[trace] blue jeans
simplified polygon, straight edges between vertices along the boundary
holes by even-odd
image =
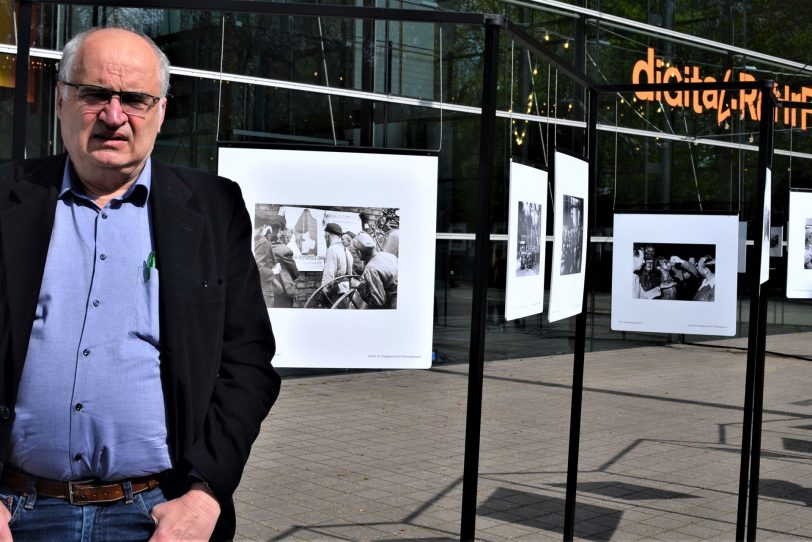
[[[15,542],[126,542],[147,541],[156,527],[150,513],[153,507],[167,500],[159,487],[115,503],[95,505],[73,505],[62,499],[38,496],[35,491],[26,496],[0,489],[0,500],[12,513],[9,525]]]

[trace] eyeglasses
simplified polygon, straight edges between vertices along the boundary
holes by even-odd
[[[123,91],[114,91],[100,86],[79,84],[72,83],[65,81],[61,81],[62,84],[75,88],[77,95],[77,99],[81,104],[90,109],[97,112],[109,104],[114,96],[118,96],[122,109],[127,115],[142,116],[149,112],[161,98],[146,93]]]

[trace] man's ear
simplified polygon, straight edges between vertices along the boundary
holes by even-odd
[[[63,88],[61,82],[57,82],[55,96],[55,105],[57,117],[61,119],[61,112],[63,104]]]

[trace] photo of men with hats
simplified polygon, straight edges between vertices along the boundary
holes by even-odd
[[[303,207],[272,203],[264,203],[255,205],[254,255],[259,269],[263,293],[267,308],[338,309],[397,309],[399,226],[397,209],[380,209],[365,207]],[[295,239],[296,229],[302,224],[305,214],[307,220],[316,220],[316,232],[313,236],[314,253],[309,255],[300,253]],[[375,217],[376,227],[372,235],[364,231],[364,218],[368,221]],[[380,227],[385,217],[387,228]]]

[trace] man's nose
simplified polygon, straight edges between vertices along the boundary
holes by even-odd
[[[110,126],[120,126],[128,121],[128,116],[124,111],[121,105],[120,98],[118,95],[112,95],[109,102],[99,111],[99,119],[106,124]]]

